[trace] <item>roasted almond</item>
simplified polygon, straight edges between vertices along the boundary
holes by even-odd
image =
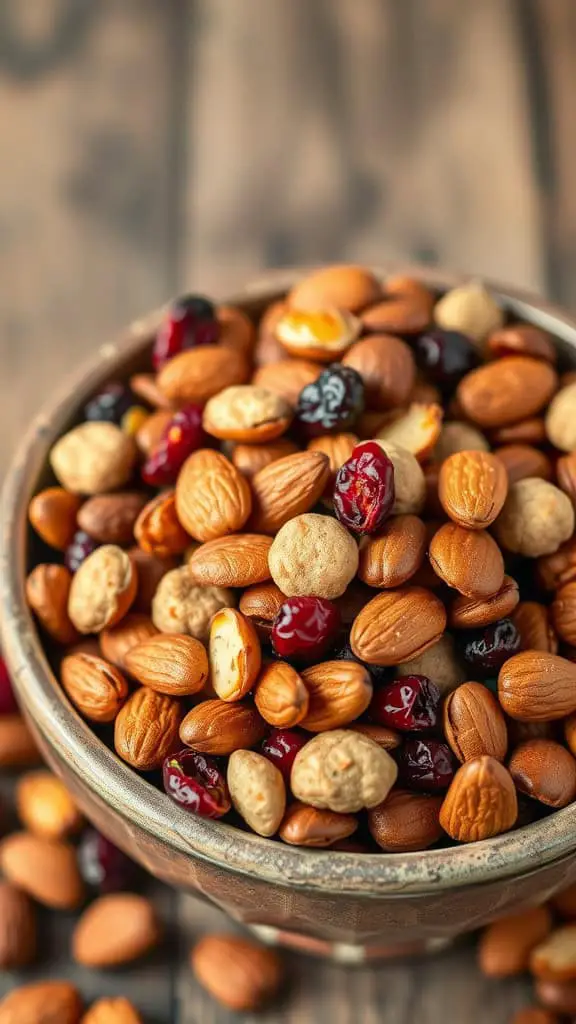
[[[129,382],[131,391],[137,396],[156,409],[165,411],[169,411],[172,416],[172,404],[158,386],[156,374],[140,373],[131,376]]]
[[[270,636],[272,625],[286,597],[273,581],[267,581],[247,588],[240,597],[239,608],[243,615],[251,620],[260,637],[266,639]]]
[[[553,474],[551,461],[545,453],[531,445],[525,444],[509,444],[497,448],[493,453],[505,467],[509,484],[513,484],[519,480],[531,477],[536,477],[546,480],[552,480]]]
[[[423,331],[431,322],[435,296],[426,286],[419,281],[402,275],[393,275],[386,280],[384,288],[384,301],[378,301],[362,312],[361,318],[364,328],[368,331],[388,331],[411,335]]]
[[[202,545],[190,558],[188,566],[192,579],[202,586],[235,587],[247,587],[270,579],[270,570],[268,566],[268,554],[273,540],[267,536],[247,533],[235,534],[210,541]]]
[[[79,639],[78,633],[69,616],[68,605],[73,576],[65,566],[44,563],[36,566],[26,578],[26,597],[29,605],[48,634],[58,643],[68,645]]]
[[[128,696],[129,688],[126,680],[120,670],[100,657],[84,653],[77,653],[66,656],[61,663],[61,684],[70,699],[83,715],[92,721],[105,723],[114,721]]]
[[[257,710],[251,706],[239,703],[227,703],[218,699],[205,701],[190,710],[181,723],[180,738],[184,744],[202,753],[217,755],[230,755],[234,750],[248,749],[254,746],[263,738],[267,731],[267,726]]]
[[[342,360],[343,364],[355,369],[361,376],[365,386],[367,406],[373,409],[388,409],[405,405],[414,387],[416,372],[415,360],[410,347],[401,339],[388,334],[373,334],[358,341],[351,347]]]
[[[211,398],[206,404],[203,414],[203,426],[206,432],[219,439],[246,442],[267,442],[272,441],[284,434],[289,426],[293,416],[292,406],[281,396],[274,392],[258,386],[245,384],[226,388]]]
[[[179,473],[176,489],[176,507],[179,520],[191,536],[197,541],[204,542],[235,533],[243,527],[251,511],[252,499],[250,488],[242,474],[220,453],[210,449],[202,449],[189,456]]]
[[[487,754],[499,761],[503,761],[507,752],[508,740],[505,718],[495,697],[483,684],[475,682],[465,682],[447,696],[444,705],[444,733],[453,752],[461,762],[469,761]]]
[[[546,938],[552,929],[552,918],[548,907],[544,906],[530,908],[519,913],[500,918],[485,928],[480,938],[478,948],[478,961],[481,971],[488,977],[502,978],[520,974],[528,969],[531,951]]]
[[[31,983],[14,988],[0,1001],[0,1021],[4,1024],[79,1024],[82,1012],[82,1002],[76,987],[65,981],[56,980]]]
[[[502,509],[508,490],[508,478],[503,464],[493,455],[488,452],[476,451],[463,451],[455,454],[446,459],[440,468],[439,485],[439,497],[444,509],[453,521],[466,528],[475,530],[487,528],[496,518]]]
[[[325,488],[330,475],[330,464],[327,456],[323,452],[305,451],[290,455],[275,461],[255,474],[251,481],[254,504],[249,526],[256,533],[275,534],[289,520],[308,511],[317,503]]]
[[[299,450],[297,445],[292,441],[282,438],[282,439],[262,444],[249,444],[239,443],[234,446],[231,456],[232,464],[249,480],[257,473],[273,462],[286,456],[295,454]]]
[[[429,458],[440,436],[443,414],[442,407],[436,404],[430,404],[412,403],[406,410],[382,426],[377,433],[377,438],[386,443],[391,443],[399,446],[413,454],[419,462],[424,462]]]
[[[277,660],[272,662],[264,668],[257,682],[254,694],[255,704],[265,721],[276,728],[292,728],[303,720],[307,715],[309,706],[309,694],[303,680],[294,667],[286,662]]]
[[[518,791],[548,806],[556,808],[565,807],[576,798],[576,759],[560,744],[548,739],[529,739],[515,748],[509,761],[508,768]]]
[[[4,839],[0,845],[0,866],[5,877],[13,884],[43,905],[55,909],[69,910],[77,908],[82,902],[84,897],[84,886],[78,869],[75,848],[67,843],[60,841],[46,839],[26,832],[16,832]]]
[[[568,924],[554,930],[541,941],[531,952],[529,966],[533,975],[546,981],[559,982],[572,981],[576,980],[576,924]]]
[[[83,1016],[81,1024],[143,1024],[142,1018],[132,1003],[123,997],[101,998],[93,1003],[88,1012]]]
[[[557,591],[555,599],[552,604],[550,610],[552,624],[556,632],[562,640],[571,645],[576,647],[576,581],[565,584]]]
[[[351,630],[350,639],[353,652],[359,659],[369,664],[388,665],[392,666],[417,656],[438,641],[444,632],[446,621],[446,614],[443,604],[434,594],[420,587],[407,587],[381,593],[369,602],[356,617]]]
[[[160,939],[161,930],[153,904],[143,896],[124,892],[105,895],[94,901],[84,912],[76,924],[72,939],[72,955],[76,962],[91,968],[115,967],[132,961],[146,954],[157,945]]]
[[[534,650],[528,650],[515,655],[506,661],[498,675],[498,694],[500,703],[504,711],[511,717],[526,721],[551,721],[565,717],[576,710],[576,665],[564,658],[545,652]]]
[[[158,375],[157,381],[159,389],[171,403],[178,405],[193,403],[203,404],[226,387],[243,384],[248,380],[250,375],[249,364],[244,354],[219,345],[202,345],[182,352],[167,362]]]
[[[518,584],[509,576],[505,575],[503,583],[499,590],[489,598],[472,598],[460,595],[452,603],[449,610],[449,625],[453,628],[460,629],[477,628],[490,624],[508,616],[517,607],[519,600],[519,593]],[[535,646],[528,643],[530,647]]]
[[[219,330],[218,345],[241,352],[249,358],[252,353],[256,339],[256,332],[254,324],[248,315],[238,307],[222,305],[218,307],[217,316]]]
[[[178,733],[182,714],[179,702],[168,696],[157,692],[147,687],[141,687],[135,691],[122,708],[115,721],[114,742],[116,753],[130,765],[143,771],[150,771],[161,767],[165,757],[174,752],[178,745]]]
[[[147,503],[147,495],[137,491],[125,491],[93,496],[84,503],[78,513],[77,521],[79,527],[100,543],[108,544],[127,545],[133,541],[134,526],[141,511]]]
[[[550,334],[532,323],[513,323],[500,328],[492,332],[487,340],[487,349],[490,354],[498,358],[509,355],[523,355],[543,360],[555,365],[557,358],[557,352]]]
[[[0,970],[5,971],[27,966],[35,957],[37,949],[37,927],[35,910],[29,898],[25,893],[8,882],[0,882]]]
[[[254,627],[248,618],[234,608],[222,608],[213,617],[210,628],[209,647],[210,675],[211,685],[218,696],[225,701],[238,701],[253,688],[261,668],[261,653],[260,642]]]
[[[0,715],[0,767],[15,767],[34,764],[40,760],[40,754],[32,734],[24,718],[18,713]]]
[[[145,455],[150,455],[163,438],[167,429],[171,423],[174,414],[171,410],[164,409],[151,413],[143,422],[136,431],[135,438],[136,443],[140,451]]]
[[[296,358],[286,359],[279,356],[278,360],[259,367],[252,378],[252,383],[282,396],[292,405],[296,404],[299,395],[303,388],[317,379],[321,370],[317,362]],[[285,355],[283,349],[281,355]]]
[[[462,842],[471,842],[486,839],[507,831],[515,824],[518,814],[518,806],[514,784],[508,771],[495,758],[483,756],[474,760],[465,762],[456,773],[444,799],[440,812],[440,824],[452,839]]]
[[[276,952],[265,948],[250,940],[231,935],[215,935],[205,935],[196,945],[191,955],[191,965],[197,980],[219,1003],[234,1011],[248,1013],[258,1009],[275,995],[280,986],[283,974],[281,961]],[[222,970],[223,963],[227,969]]]
[[[82,634],[97,633],[118,623],[128,611],[135,597],[137,589],[137,576],[134,564],[125,551],[115,545],[101,545],[84,560],[73,577],[68,598],[68,614],[74,626]]]
[[[490,534],[483,530],[470,530],[451,522],[443,525],[432,538],[429,548],[430,563],[438,576],[447,584],[469,598],[488,598],[496,594],[504,583],[504,564],[502,554],[498,546]]]
[[[200,641],[188,635],[174,634],[158,634],[144,640],[126,652],[124,660],[127,672],[143,685],[159,693],[177,697],[189,695],[199,692],[203,687],[208,677],[208,660],[205,647]]]
[[[576,536],[561,545],[555,553],[539,557],[536,562],[538,582],[545,590],[553,591],[568,583],[576,580]]]
[[[410,792],[399,789],[393,789],[383,803],[368,811],[368,825],[372,836],[378,845],[387,852],[413,852],[426,849],[441,838],[443,832],[438,819],[443,797]]]
[[[82,498],[60,487],[49,487],[39,493],[31,500],[28,511],[28,516],[31,524],[42,539],[50,546],[62,552],[70,543],[77,528],[76,519],[79,510],[82,504]]]
[[[532,601],[523,601],[518,604],[511,617],[514,624],[520,635],[522,649],[542,651],[554,654],[558,652],[558,641],[550,620],[550,613],[549,608],[540,603]]]
[[[539,360],[524,356],[508,356],[475,369],[464,377],[457,388],[457,398],[467,418],[485,428],[496,428],[505,426],[535,415],[545,407],[558,387],[558,376],[551,366]]]
[[[19,780],[16,789],[16,803],[18,816],[23,826],[32,833],[48,839],[63,839],[78,832],[84,823],[82,815],[62,781],[46,769],[24,774]]]
[[[174,490],[163,491],[148,502],[138,515],[134,528],[134,536],[140,548],[145,552],[160,558],[164,558],[183,553],[190,544],[190,536],[179,521],[176,509],[176,496]]]
[[[355,434],[349,433],[338,433],[340,434],[325,435],[311,439],[308,443],[308,451],[321,452],[328,457],[330,471],[327,483],[324,490],[324,497],[331,499],[334,484],[337,472],[351,456],[354,448],[359,443],[359,439]]]
[[[425,555],[427,542],[427,534],[425,524],[415,515],[398,515],[390,518],[379,533],[366,538],[360,546],[360,557],[358,574],[361,580],[373,587],[388,588],[398,587],[411,578],[421,565]]]
[[[98,637],[102,657],[123,671],[126,667],[125,658],[130,649],[159,633],[149,616],[140,613],[132,612],[124,617],[122,621],[112,628],[103,630]]]
[[[372,697],[372,684],[369,672],[357,662],[349,660],[327,661],[305,669],[301,674],[309,696],[308,712],[300,723],[301,727],[312,732],[323,732],[327,730],[337,729],[355,720],[366,710]]]
[[[382,295],[382,287],[376,277],[366,268],[351,264],[337,264],[313,270],[297,281],[288,294],[287,303],[292,308],[308,310],[320,310],[330,307],[357,312],[377,301]]]
[[[318,848],[330,847],[333,843],[351,836],[358,829],[358,819],[352,814],[341,814],[325,809],[318,809],[297,800],[291,804],[286,811],[279,830],[278,835],[284,842],[290,845]]]
[[[546,431],[543,417],[529,417],[518,422],[492,430],[489,435],[493,445],[514,445],[518,444],[539,445],[546,442]]]
[[[386,750],[393,750],[400,746],[401,742],[400,734],[389,728],[371,723],[359,722],[357,721],[351,724],[350,728],[369,738],[379,746]]]

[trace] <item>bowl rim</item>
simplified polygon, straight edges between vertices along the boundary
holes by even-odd
[[[223,869],[285,888],[296,887],[327,896],[347,893],[365,899],[406,896],[493,882],[507,877],[532,874],[541,867],[568,857],[576,847],[576,803],[524,828],[477,843],[407,854],[361,854],[296,848],[240,830],[234,826],[189,814],[125,763],[97,737],[72,706],[51,671],[24,594],[27,541],[27,507],[45,465],[49,449],[80,404],[81,399],[110,376],[115,367],[126,362],[151,340],[164,312],[164,306],[132,324],[117,341],[105,345],[67,381],[34,420],[18,448],[8,472],[1,498],[0,572],[0,619],[2,646],[22,706],[45,741],[59,754],[95,797],[131,825],[168,846],[174,853],[200,859]],[[524,291],[481,278],[509,311],[550,331],[569,348],[576,348],[576,323],[560,309]],[[265,272],[241,291],[221,299],[227,304],[272,303],[311,268],[305,267]],[[381,279],[397,273],[414,277],[441,291],[471,280],[471,276],[394,262],[371,268]]]

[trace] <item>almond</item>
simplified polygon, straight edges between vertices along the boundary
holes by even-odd
[[[233,608],[223,608],[214,615],[210,628],[209,647],[210,671],[210,680],[216,694],[224,701],[238,701],[253,688],[261,668],[261,653],[260,642],[254,627],[249,619]]]
[[[529,739],[515,748],[509,761],[508,768],[518,791],[548,806],[556,808],[565,807],[576,798],[576,759],[560,744],[548,739]]]
[[[16,832],[4,839],[0,845],[0,866],[5,877],[13,884],[43,905],[55,909],[69,910],[77,908],[84,900],[84,886],[78,870],[75,848],[67,843],[60,841],[46,839],[26,832]]]
[[[522,649],[542,651],[554,654],[558,652],[558,640],[550,621],[550,611],[545,605],[531,601],[523,601],[518,604],[511,617],[514,624],[520,635]]]
[[[555,599],[552,604],[550,610],[552,625],[561,639],[572,646],[576,646],[576,581],[563,585],[557,592]]]
[[[537,575],[539,584],[547,590],[552,591],[576,579],[576,536],[564,543],[552,554],[539,557],[537,561]]]
[[[173,418],[173,412],[169,410],[165,409],[151,413],[141,425],[136,432],[135,437],[136,443],[140,451],[146,456],[150,454],[163,438]]]
[[[263,639],[269,638],[273,622],[287,597],[280,590],[272,581],[253,585],[245,590],[240,598],[239,609],[243,615],[251,620],[259,636]]]
[[[401,745],[401,741],[400,734],[386,727],[370,723],[359,722],[355,722],[351,724],[350,728],[359,733],[369,738],[379,746],[386,750],[391,750],[395,749]]]
[[[282,967],[280,959],[274,951],[265,948],[248,939],[224,935],[206,935],[198,942],[191,954],[191,964],[197,980],[218,1002],[232,1010],[240,1012],[250,1012],[256,1010],[273,997],[279,988],[282,980]],[[222,970],[223,963],[227,969]]]
[[[258,680],[254,694],[255,704],[265,721],[276,728],[292,728],[305,718],[309,707],[309,694],[302,678],[289,663],[281,661],[275,661],[265,667]]]
[[[153,408],[164,411],[169,411],[172,417],[172,404],[158,387],[157,378],[155,374],[139,373],[131,376],[129,382],[131,391]]]
[[[431,322],[435,296],[427,287],[417,280],[401,275],[394,275],[386,279],[384,301],[379,301],[364,311],[361,318],[366,331],[390,331],[402,334],[417,334],[424,330]]]
[[[443,414],[442,406],[434,404],[427,405],[413,402],[404,413],[395,417],[378,431],[377,439],[382,440],[385,444],[389,443],[400,446],[413,454],[419,462],[424,462],[429,458],[440,436]]]
[[[272,542],[271,538],[261,535],[245,533],[219,538],[202,545],[191,557],[188,566],[192,579],[202,586],[235,587],[248,587],[254,584],[263,582],[271,577],[268,565],[268,555]]]
[[[182,352],[173,358],[160,370],[157,380],[159,389],[171,403],[178,405],[193,403],[203,404],[224,388],[245,383],[250,377],[249,364],[245,356],[240,352],[216,345],[202,345]]]
[[[322,732],[335,729],[354,721],[367,709],[372,696],[372,683],[369,671],[357,662],[349,660],[337,660],[324,662],[306,669],[301,674],[309,696],[309,705],[307,714],[300,722],[301,727],[312,732]]]
[[[13,713],[0,716],[0,767],[15,767],[37,763],[40,759],[40,754],[29,728],[23,717],[17,713]]]
[[[533,324],[527,323],[513,323],[492,332],[487,341],[487,349],[490,354],[498,358],[509,355],[523,355],[546,361],[555,364],[557,360],[557,353],[554,343],[550,334]]]
[[[118,623],[128,611],[135,597],[137,588],[137,577],[135,567],[126,552],[114,545],[104,545],[98,548],[83,561],[72,579],[68,601],[68,613],[73,624],[81,634],[97,633]]]
[[[132,611],[150,614],[153,599],[160,582],[167,573],[177,568],[179,562],[175,556],[160,557],[143,551],[139,546],[129,548],[128,553],[136,568],[138,580],[138,590],[132,607]]]
[[[498,675],[498,696],[503,710],[511,717],[526,721],[550,721],[565,717],[576,710],[576,665],[565,659],[546,652],[528,650],[515,655],[506,661]]]
[[[78,832],[84,823],[83,817],[62,781],[46,769],[26,774],[19,779],[16,789],[16,803],[18,816],[23,826],[34,834],[50,839],[63,839]]]
[[[532,417],[510,425],[499,428],[490,432],[491,441],[493,445],[540,445],[546,442],[546,432],[543,417]]]
[[[134,527],[134,536],[140,548],[145,552],[160,558],[164,558],[183,553],[190,543],[190,536],[179,521],[176,508],[176,496],[174,491],[169,490],[162,492],[148,502],[139,514]]]
[[[114,742],[116,753],[133,767],[146,771],[160,768],[166,756],[174,752],[178,745],[178,733],[181,717],[180,703],[147,687],[141,687],[128,699],[115,720]]]
[[[41,538],[50,546],[62,552],[70,543],[76,530],[76,518],[83,500],[78,496],[60,487],[49,487],[39,493],[31,500],[28,511],[28,516],[31,524]]]
[[[547,405],[558,386],[558,376],[552,367],[536,359],[523,356],[509,356],[487,364],[467,374],[457,388],[457,398],[467,418],[484,428],[499,428],[535,415]]]
[[[82,1002],[77,989],[70,983],[63,981],[46,981],[33,983],[14,988],[0,1002],[0,1024],[79,1024],[82,1012]]]
[[[388,334],[373,334],[358,341],[351,347],[342,360],[343,364],[355,369],[361,375],[366,391],[366,402],[370,409],[388,409],[405,405],[414,387],[416,372],[414,357],[408,345],[400,339]]]
[[[76,962],[91,968],[115,967],[132,961],[146,954],[157,945],[160,939],[160,927],[155,910],[151,902],[143,896],[122,892],[103,896],[93,902],[83,913],[75,927],[72,940],[72,954]]]
[[[535,946],[545,940],[552,928],[552,918],[548,907],[542,906],[528,909],[516,914],[505,916],[490,924],[483,932],[478,945],[478,960],[481,971],[488,977],[502,978],[520,974],[528,969],[531,953]]]
[[[470,761],[487,754],[500,762],[506,757],[508,742],[506,723],[498,702],[491,692],[483,684],[475,682],[465,682],[448,695],[444,704],[444,730],[446,738],[455,756],[462,762]]]
[[[353,433],[341,433],[337,434],[320,436],[309,441],[308,446],[308,451],[322,452],[328,457],[330,471],[327,483],[324,490],[324,496],[331,500],[332,493],[337,472],[351,456],[354,448],[359,442],[359,438]]]
[[[505,575],[503,583],[499,590],[489,598],[472,598],[460,595],[451,604],[449,614],[449,623],[451,627],[458,629],[478,628],[490,624],[508,616],[516,607],[519,601],[519,593],[518,584],[509,576]],[[525,646],[533,646],[531,643]]]
[[[469,530],[451,522],[443,525],[432,538],[429,549],[430,562],[437,575],[446,583],[469,598],[487,598],[497,593],[503,585],[504,577],[504,564],[501,551],[491,535],[482,530]]]
[[[356,312],[377,301],[382,295],[382,285],[367,268],[350,264],[336,264],[311,271],[293,286],[287,297],[288,305],[293,308],[316,310],[332,306],[345,310]]]
[[[123,671],[126,667],[125,660],[127,654],[133,647],[158,634],[158,630],[147,615],[132,612],[124,617],[122,621],[112,628],[103,630],[99,635],[100,650],[103,658]]]
[[[252,383],[282,396],[292,405],[296,404],[298,397],[303,388],[317,379],[321,369],[315,361],[296,358],[287,359],[280,358],[278,360],[259,367],[253,376]]]
[[[317,503],[323,492],[330,476],[330,464],[327,456],[323,452],[306,451],[290,455],[275,461],[255,474],[251,481],[254,498],[254,506],[250,523],[251,529],[257,533],[275,534],[289,520],[308,511]]]
[[[361,660],[369,664],[394,665],[417,656],[437,642],[442,635],[446,624],[446,614],[443,604],[431,592],[419,587],[408,587],[401,589],[384,592],[370,601],[357,616],[352,627],[350,638],[353,653]]]
[[[393,789],[383,803],[368,811],[368,823],[371,834],[378,845],[384,850],[391,853],[414,852],[426,849],[441,838],[442,834],[439,818],[442,797],[410,792],[399,789]]]
[[[268,442],[276,439],[286,432],[293,417],[293,407],[281,396],[274,392],[261,387],[248,384],[225,388],[209,400],[204,409],[203,416],[203,427],[206,432],[219,439],[247,442]]]
[[[551,461],[547,455],[532,445],[524,444],[508,444],[497,448],[494,452],[494,456],[498,458],[503,464],[507,474],[509,484],[513,484],[522,479],[529,477],[536,477],[546,480],[552,480],[553,474]]]
[[[243,527],[251,511],[252,499],[249,484],[235,467],[221,454],[211,449],[195,451],[186,461],[179,473],[176,490],[176,507],[179,520],[193,538],[201,542],[209,541],[236,532]]]
[[[230,754],[227,771],[227,784],[235,809],[254,832],[265,837],[273,836],[278,829],[284,815],[286,800],[286,791],[283,777],[280,771],[267,757],[250,750],[236,750]]]
[[[257,473],[273,462],[286,456],[294,454],[299,450],[295,443],[286,439],[261,444],[247,444],[239,443],[234,446],[231,456],[232,463],[239,471],[245,477],[249,480]]]
[[[78,638],[78,633],[68,614],[68,605],[73,576],[65,566],[44,563],[36,566],[26,578],[26,597],[29,605],[50,637],[60,644],[67,645],[74,643]]]
[[[464,763],[457,772],[446,794],[440,812],[440,824],[452,839],[462,842],[471,842],[485,839],[507,831],[515,824],[518,814],[518,807],[515,788],[509,772],[493,757],[483,756],[474,760]]]
[[[108,494],[102,494],[91,497],[83,505],[78,513],[77,525],[99,543],[125,545],[132,542],[134,527],[139,514],[148,501],[145,493],[134,491],[125,491]]]
[[[0,970],[5,971],[27,966],[35,957],[37,950],[37,927],[35,910],[29,898],[24,892],[7,882],[0,882]]]
[[[219,700],[207,700],[191,709],[182,721],[180,729],[180,738],[184,744],[201,753],[220,755],[228,755],[236,750],[252,748],[267,734],[267,726],[256,709],[250,706],[239,703],[230,704]]]
[[[176,634],[157,634],[146,639],[129,650],[125,656],[125,665],[127,672],[140,683],[159,693],[177,697],[189,695],[199,692],[203,687],[208,677],[208,660],[205,647],[200,641],[188,635]]]
[[[100,999],[92,1005],[89,1011],[83,1016],[81,1024],[143,1024],[143,1020],[133,1005],[126,999],[122,997]]]
[[[576,451],[557,459],[556,470],[558,486],[567,494],[576,510]]]
[[[536,978],[534,988],[536,997],[545,1008],[538,1008],[536,1017],[533,1016],[527,1020],[520,1020],[519,1024],[560,1024],[558,1014],[572,1014],[576,1012],[576,982],[572,981],[564,982],[554,982]],[[518,1024],[515,1020],[512,1024]]]
[[[241,352],[249,357],[253,350],[256,338],[256,333],[254,324],[248,315],[242,310],[234,306],[223,306],[218,307],[217,318],[219,326],[219,335],[218,342],[221,346]]]
[[[547,981],[562,982],[576,980],[576,925],[568,924],[554,930],[541,941],[531,952],[529,965],[531,971],[536,977]]]
[[[373,587],[394,588],[406,582],[418,570],[425,556],[427,541],[426,525],[417,517],[412,515],[398,515],[389,519],[379,533],[368,538],[361,544],[358,574],[361,580]]]
[[[292,803],[285,813],[278,833],[280,838],[287,844],[314,848],[325,848],[340,840],[347,838],[353,834],[358,828],[358,819],[352,814],[341,814],[325,809],[318,809],[297,801]]]
[[[439,485],[439,495],[443,508],[453,521],[464,527],[474,530],[484,529],[494,521],[502,509],[508,490],[508,478],[503,464],[491,453],[479,451],[463,451],[455,454],[446,459],[440,468]]]
[[[129,688],[126,680],[118,668],[109,664],[103,658],[85,653],[74,653],[64,658],[61,664],[61,684],[70,699],[83,715],[92,721],[105,723],[114,721],[129,694]]]

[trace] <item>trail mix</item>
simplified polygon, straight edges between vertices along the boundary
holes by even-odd
[[[151,344],[151,372],[107,384],[80,412],[78,424],[56,442],[49,457],[56,483],[32,498],[30,524],[55,554],[27,576],[27,598],[45,635],[54,642],[59,679],[67,697],[124,761],[160,785],[182,807],[297,846],[373,852],[419,851],[440,843],[484,840],[567,805],[576,798],[576,374],[558,366],[555,340],[534,324],[514,322],[484,286],[471,281],[439,297],[418,281],[398,276],[382,282],[362,267],[334,266],[311,273],[253,323],[243,311],[191,295],[173,303]]]

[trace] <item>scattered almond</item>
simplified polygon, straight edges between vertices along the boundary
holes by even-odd
[[[87,967],[96,968],[115,967],[142,957],[157,945],[160,939],[161,930],[153,904],[143,896],[123,892],[103,896],[94,901],[84,912],[75,927],[72,942],[72,953],[75,961]]]
[[[62,781],[46,769],[25,774],[18,781],[16,789],[16,803],[19,819],[25,828],[36,835],[49,839],[63,839],[78,832],[84,823],[82,815]]]
[[[84,900],[84,886],[78,870],[75,848],[64,841],[51,840],[25,832],[16,832],[4,839],[0,845],[0,867],[7,880],[43,905],[54,909],[69,910],[76,909]]]
[[[220,1003],[233,1011],[242,1012],[251,1012],[258,1009],[276,995],[282,981],[282,965],[277,953],[261,946],[250,940],[230,935],[206,935],[196,945],[191,954],[192,968],[200,984]]]

